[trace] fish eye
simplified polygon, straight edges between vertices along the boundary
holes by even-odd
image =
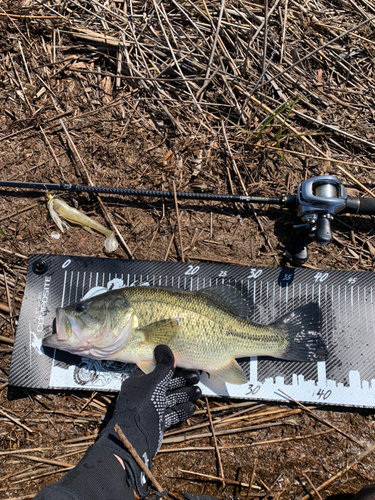
[[[78,303],[75,308],[76,312],[81,312],[85,309],[84,308],[83,304],[79,303]]]

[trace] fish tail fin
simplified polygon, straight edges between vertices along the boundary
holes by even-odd
[[[327,349],[324,342],[319,333],[321,330],[322,318],[321,309],[317,303],[310,303],[297,308],[279,319],[271,325],[285,333],[287,343],[287,347],[279,357],[283,359],[306,362],[319,361],[324,361],[327,357]]]
[[[111,232],[105,241],[105,247],[107,250],[107,251],[111,252],[115,251],[118,247],[118,243],[114,232]]]

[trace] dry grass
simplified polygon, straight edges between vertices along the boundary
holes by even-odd
[[[81,0],[49,1],[0,2],[1,47],[0,60],[0,160],[2,179],[41,182],[61,182],[152,189],[275,196],[295,193],[299,181],[322,173],[339,175],[352,194],[373,196],[375,143],[374,4],[367,0],[312,0],[301,3],[294,0],[278,0],[261,4],[244,1],[175,0],[136,2]],[[114,395],[75,393],[47,393],[9,388],[7,382],[12,345],[25,283],[26,258],[29,253],[51,253],[145,259],[225,262],[249,265],[291,265],[284,259],[285,247],[292,243],[291,226],[295,221],[293,214],[273,208],[179,201],[177,216],[174,202],[79,195],[80,208],[116,227],[124,239],[113,256],[103,253],[102,238],[75,228],[57,240],[50,237],[55,228],[46,211],[43,192],[0,191],[1,218],[0,388],[1,408],[0,422],[1,498],[30,498],[45,484],[56,480],[77,462],[113,408]],[[182,429],[169,434],[153,468],[160,483],[169,489],[173,498],[182,498],[182,491],[203,492],[220,498],[258,496],[279,499],[301,498],[317,489],[322,498],[346,499],[363,484],[375,481],[372,447],[375,441],[373,419],[358,412],[318,411],[334,428],[299,407],[257,405],[220,400],[200,403],[197,415]],[[334,244],[325,249],[312,243],[308,267],[373,271],[374,248],[372,219],[340,216],[334,224]],[[191,472],[199,472],[211,477],[192,476]]]

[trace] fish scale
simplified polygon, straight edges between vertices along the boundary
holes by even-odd
[[[244,356],[249,353],[249,343],[252,344],[253,355],[282,353],[286,346],[285,332],[279,332],[272,328],[256,324],[217,308],[211,300],[199,294],[188,295],[189,300],[185,300],[186,293],[160,291],[160,296],[156,302],[154,290],[143,287],[124,289],[124,293],[131,303],[139,322],[139,328],[156,322],[166,318],[174,318],[178,324],[178,330],[172,333],[172,338],[168,335],[153,338],[154,342],[166,343],[177,352],[183,353],[192,362],[196,362],[204,355],[214,358],[216,363],[221,363],[230,353],[236,357]],[[184,300],[183,306],[178,302]]]

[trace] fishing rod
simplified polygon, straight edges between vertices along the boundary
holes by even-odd
[[[294,226],[299,235],[294,253],[290,256],[296,263],[303,263],[308,259],[307,239],[315,239],[319,243],[325,246],[333,241],[331,226],[334,216],[340,213],[347,213],[363,215],[375,215],[375,198],[365,198],[349,197],[342,183],[335,176],[325,175],[305,180],[299,184],[296,195],[287,195],[279,197],[260,197],[224,194],[145,190],[95,186],[75,185],[63,180],[62,184],[52,183],[42,183],[7,181],[0,181],[0,187],[53,191],[76,192],[81,192],[127,196],[155,197],[160,198],[173,198],[211,201],[232,202],[276,205],[286,208],[296,208],[298,216],[302,219],[302,223]]]
[[[85,192],[99,194],[107,194],[127,196],[155,197],[160,198],[174,198],[174,191],[168,191],[146,190],[95,186],[75,185],[63,180],[62,184],[44,183],[23,182],[11,181],[0,181],[0,187],[8,187],[34,189],[48,190],[56,190],[70,192]],[[257,197],[236,195],[205,193],[183,192],[176,192],[177,198],[184,199],[189,199],[213,201],[236,202],[261,203],[273,204],[291,208],[296,206],[296,196],[270,197]]]

